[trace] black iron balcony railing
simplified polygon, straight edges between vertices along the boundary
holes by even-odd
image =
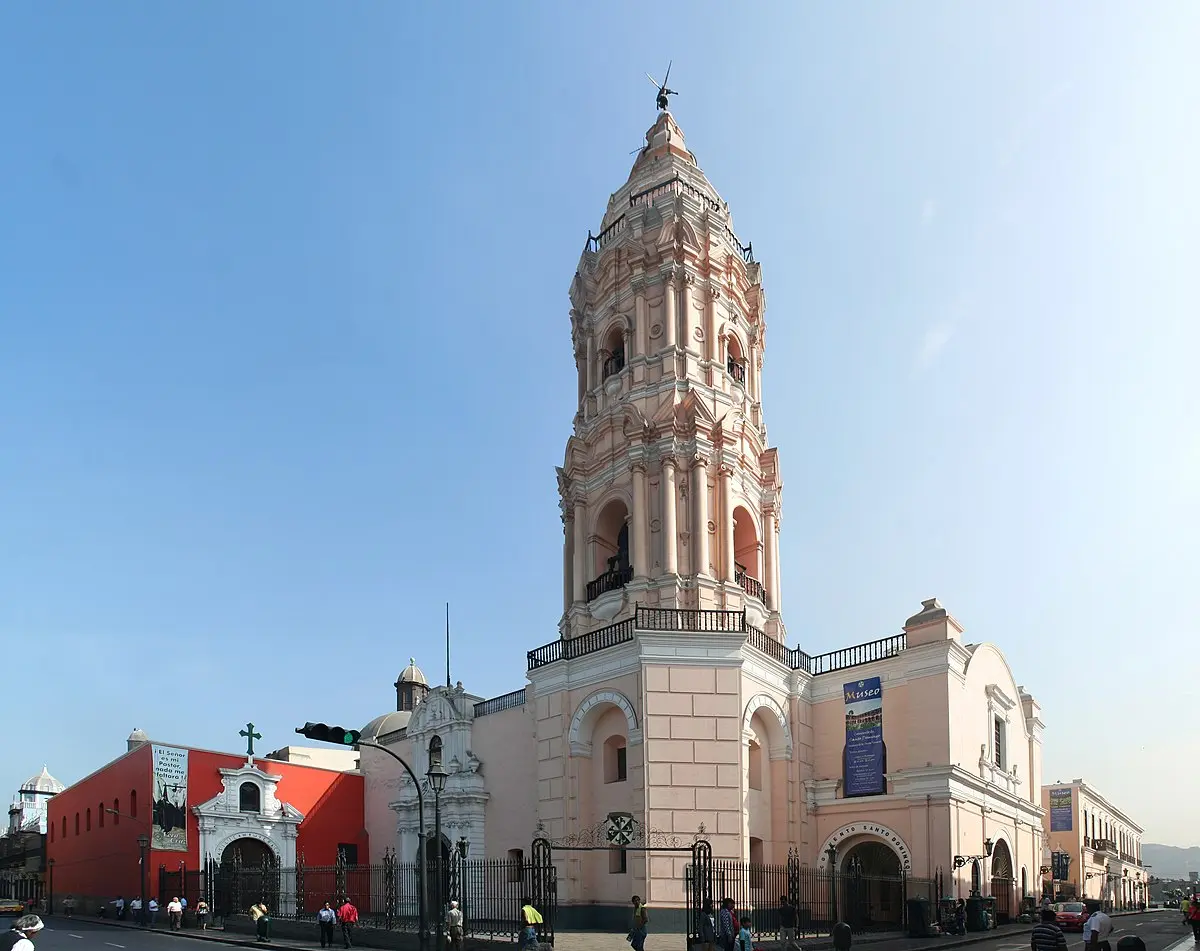
[[[906,649],[906,635],[902,633],[859,645],[811,657],[802,649],[788,647],[747,622],[744,611],[670,609],[666,608],[647,608],[637,605],[633,617],[570,639],[559,639],[528,652],[528,669],[532,670],[562,660],[569,660],[632,641],[635,630],[698,633],[745,634],[750,647],[793,670],[802,670],[814,676],[831,673],[889,658]]]
[[[627,585],[634,575],[632,566],[625,567],[608,570],[586,585],[586,599],[589,603],[607,592],[621,589]]]
[[[727,371],[734,381],[743,386],[745,385],[746,377],[746,368],[744,363],[729,358],[727,362]]]
[[[506,694],[479,702],[474,705],[474,717],[479,717],[500,712],[517,707],[522,706],[526,703],[526,690],[522,688]]]
[[[1116,851],[1114,842],[1109,839],[1101,839],[1097,838],[1092,840],[1092,847],[1095,852],[1112,853]]]
[[[735,571],[735,582],[740,585],[747,594],[765,603],[766,599],[766,590],[759,580],[751,576],[745,570]]]
[[[603,378],[606,379],[620,372],[625,366],[625,358],[624,349],[616,351],[604,361],[603,368]]]

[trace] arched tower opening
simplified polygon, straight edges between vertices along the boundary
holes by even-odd
[[[754,520],[745,506],[739,505],[733,511],[733,525],[735,568],[734,579],[749,596],[765,601],[765,588],[762,582],[762,548]]]
[[[630,554],[629,512],[622,499],[611,499],[601,510],[597,518],[592,542],[593,550],[593,579],[587,585],[587,601],[592,601],[604,594],[622,588],[632,579],[633,571]]]

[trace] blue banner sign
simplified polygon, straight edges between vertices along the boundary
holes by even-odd
[[[845,721],[846,734],[844,794],[846,797],[885,794],[882,694],[881,678],[873,677],[844,685]]]
[[[1049,792],[1050,832],[1073,832],[1073,818],[1074,814],[1073,797],[1073,788],[1052,789]]]

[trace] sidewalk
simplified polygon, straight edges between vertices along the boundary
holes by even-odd
[[[945,951],[1000,939],[1026,936],[1032,931],[1033,924],[1010,924],[984,932],[974,932],[963,936],[945,935],[911,938],[895,932],[855,935],[853,943],[855,947],[869,946],[870,951]],[[628,951],[628,944],[622,934],[606,932],[558,932],[554,944],[555,951]],[[262,947],[251,935],[210,927],[207,931],[192,927],[175,932],[161,925],[146,930],[161,935],[231,945]],[[684,935],[676,933],[651,933],[646,940],[646,951],[683,951]],[[46,920],[55,928],[64,929],[68,922],[77,920],[109,927],[142,930],[137,923],[95,917],[87,918],[54,916]],[[270,947],[309,951],[320,946],[315,927],[311,940],[277,937],[271,939]],[[798,941],[804,951],[824,951],[833,947],[830,935],[813,935]],[[777,947],[779,943],[772,941],[755,942],[768,949]],[[1136,916],[1139,912],[1113,913],[1112,918]],[[468,950],[472,942],[468,936],[467,942]]]

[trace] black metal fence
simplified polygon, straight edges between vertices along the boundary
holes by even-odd
[[[940,871],[934,879],[876,876],[826,870],[801,865],[795,854],[785,865],[713,859],[710,887],[695,882],[693,865],[687,868],[687,895],[704,893],[718,908],[724,898],[733,899],[737,915],[750,917],[755,935],[779,937],[792,919],[799,934],[826,934],[838,920],[847,922],[855,932],[903,930],[909,926],[908,903],[912,898],[929,901],[929,915],[935,915],[943,881]]]
[[[249,906],[262,900],[277,919],[312,920],[327,901],[336,907],[346,897],[357,907],[363,925],[384,930],[418,932],[421,918],[420,863],[400,863],[389,851],[382,863],[366,865],[335,865],[282,867],[271,864],[213,863],[207,874],[195,872],[195,895],[207,900],[218,918],[247,913]],[[464,933],[480,937],[514,936],[520,931],[521,899],[539,891],[536,883],[545,872],[526,860],[467,860],[456,857],[443,867],[441,892],[445,903],[455,899],[464,915]],[[427,923],[431,929],[436,924],[439,893],[436,863],[427,865]],[[179,880],[179,874],[160,870],[161,894],[178,894],[170,888]],[[196,900],[188,888],[189,903]]]

